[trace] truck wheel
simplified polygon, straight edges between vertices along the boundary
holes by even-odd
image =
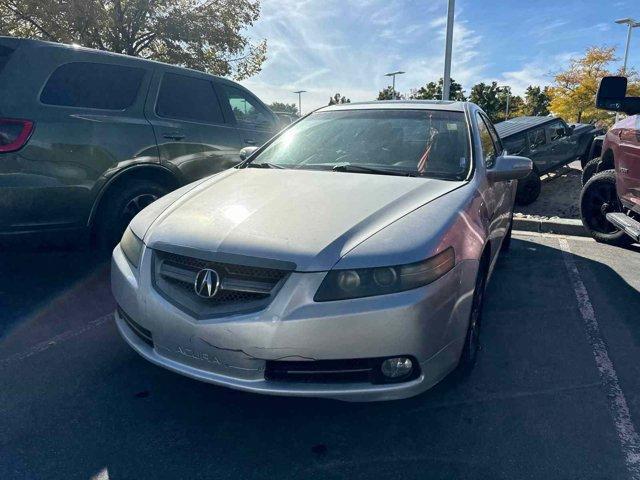
[[[96,246],[102,250],[111,250],[120,240],[130,221],[144,208],[168,192],[166,187],[156,182],[148,180],[135,179],[113,186],[105,195],[101,201],[98,210],[93,231],[93,239]]]
[[[601,160],[599,156],[587,162],[582,171],[581,181],[583,186],[587,183],[589,179],[595,175],[598,171],[598,168]]]
[[[528,205],[534,202],[539,197],[541,189],[541,183],[539,171],[535,165],[534,165],[532,170],[528,176],[518,182],[515,200],[515,204],[522,206]]]
[[[623,212],[622,205],[617,195],[615,181],[615,170],[606,170],[595,175],[584,185],[580,198],[580,212],[583,225],[596,241],[613,245],[624,246],[632,243],[632,239],[623,232],[607,221],[606,214],[612,212]]]

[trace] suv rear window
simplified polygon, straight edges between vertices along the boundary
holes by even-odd
[[[54,71],[43,89],[40,99],[43,104],[113,110],[124,110],[133,104],[138,94],[142,80],[146,72],[144,69],[117,65],[85,62],[77,62],[63,65]]]
[[[163,77],[161,86],[156,105],[156,114],[162,117],[208,123],[224,123],[223,117],[219,102],[212,82],[207,80],[184,75],[167,73]]]
[[[0,71],[1,73],[4,67],[8,62],[11,56],[14,51],[14,49],[4,46],[0,46]]]

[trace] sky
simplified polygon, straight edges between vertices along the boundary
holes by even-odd
[[[308,90],[302,97],[302,113],[327,104],[330,96],[338,92],[354,101],[374,100],[381,89],[391,83],[384,73],[401,70],[407,73],[396,78],[396,89],[404,94],[431,81],[436,81],[443,75],[447,0],[262,0],[261,17],[247,33],[254,40],[267,39],[267,58],[260,73],[241,82],[267,103],[275,101],[297,104],[296,90]],[[528,85],[552,84],[553,73],[566,67],[570,58],[580,55],[590,46],[616,46],[618,55],[622,58],[626,39],[626,26],[614,24],[615,19],[630,17],[640,20],[640,0],[456,0],[451,78],[461,83],[466,92],[476,83],[496,81],[501,85],[510,85],[515,94],[522,94]],[[631,41],[629,64],[640,70],[640,28],[637,28]]]

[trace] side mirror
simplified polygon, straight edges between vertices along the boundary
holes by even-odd
[[[626,97],[627,85],[627,78],[620,76],[607,76],[602,79],[598,88],[596,99],[596,107],[600,109],[623,112],[632,115],[640,113],[640,97]]]
[[[501,155],[495,159],[494,164],[491,168],[487,170],[487,176],[489,180],[494,182],[516,180],[524,178],[532,171],[533,165],[531,160],[525,157],[506,155]]]
[[[257,149],[258,151],[258,147],[254,146],[249,146],[241,149],[239,154],[241,161],[243,161],[250,157]]]

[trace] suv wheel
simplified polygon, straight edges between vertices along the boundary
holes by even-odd
[[[584,185],[598,172],[598,168],[601,160],[600,157],[598,157],[591,160],[584,165],[581,178],[582,185]]]
[[[612,212],[623,212],[622,205],[617,195],[615,180],[615,170],[606,170],[595,175],[584,185],[580,198],[580,212],[583,225],[595,240],[604,243],[622,246],[631,244],[633,240],[606,220],[606,214]]]
[[[540,196],[541,186],[540,174],[536,166],[534,165],[532,170],[528,176],[523,179],[518,181],[515,202],[518,205],[523,206],[531,204]]]
[[[148,180],[130,180],[111,188],[105,195],[100,203],[93,232],[95,244],[101,249],[110,250],[118,243],[130,221],[144,208],[168,192],[166,187],[158,183]]]

